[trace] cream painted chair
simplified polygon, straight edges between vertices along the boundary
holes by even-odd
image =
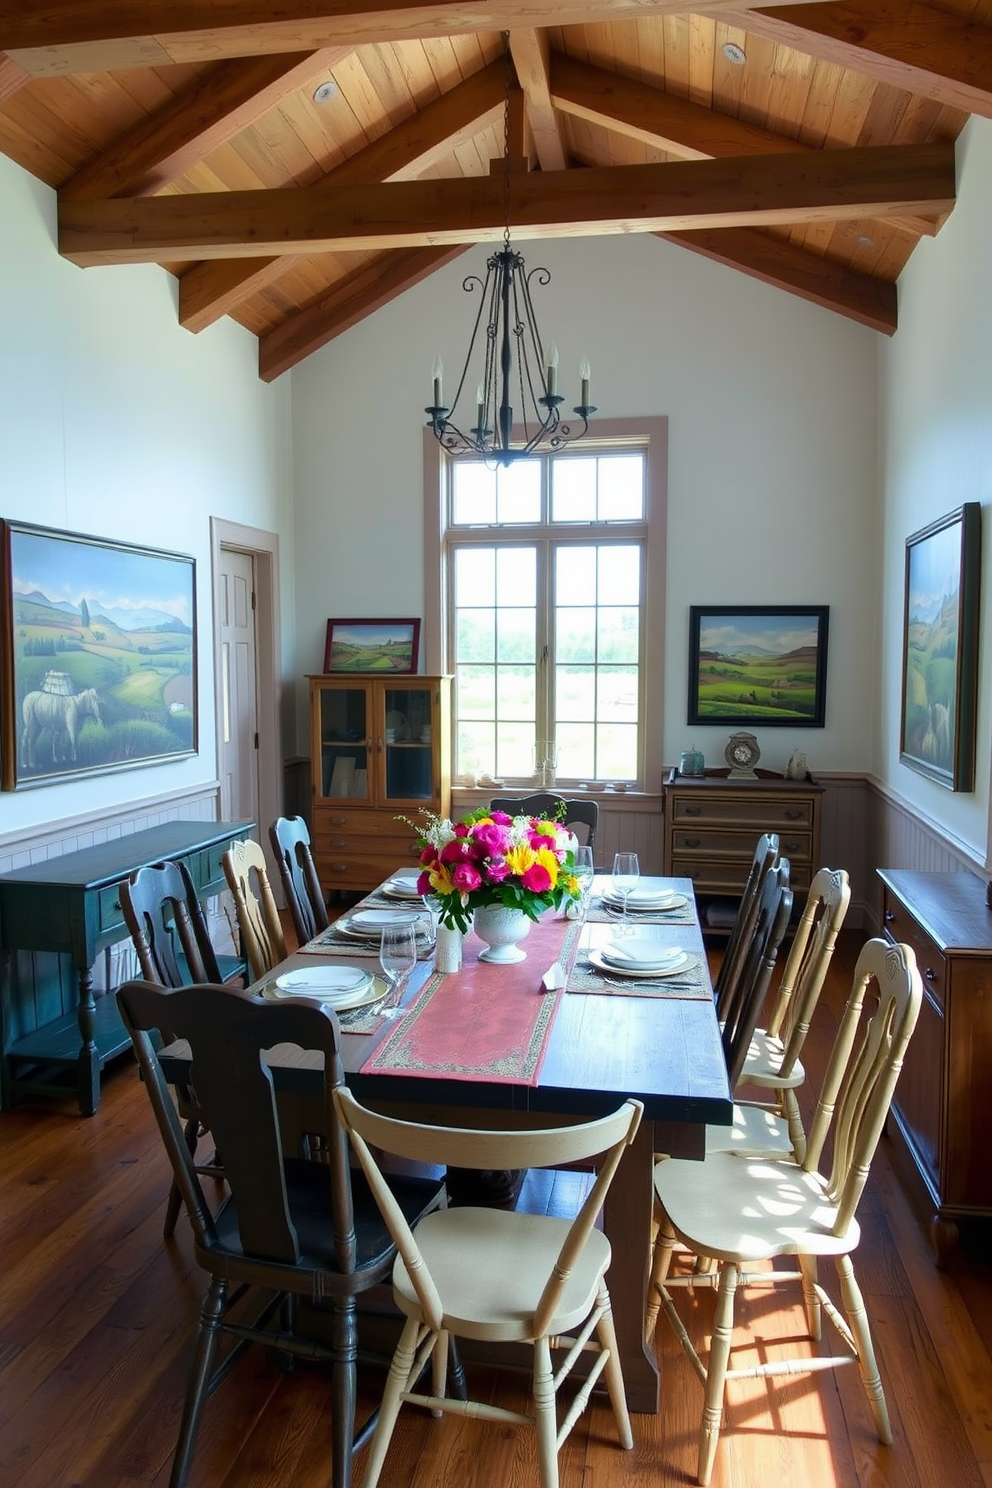
[[[234,842],[222,855],[222,867],[234,900],[242,943],[242,950],[248,963],[252,980],[256,981],[265,976],[275,965],[286,957],[287,951],[279,914],[269,881],[266,862],[262,849],[252,838]]]
[[[794,1155],[800,1162],[805,1154],[806,1137],[795,1091],[806,1081],[800,1056],[850,901],[849,877],[846,871],[822,868],[813,879],[775,998],[768,1027],[755,1029],[736,1086],[758,1086],[774,1093],[770,1103],[753,1100],[735,1103],[732,1127],[707,1127],[706,1151],[731,1150],[750,1154]]]
[[[857,1362],[880,1441],[891,1444],[891,1429],[864,1305],[850,1258],[861,1237],[855,1216],[921,1003],[922,986],[912,948],[873,938],[862,949],[827,1070],[803,1162],[716,1152],[699,1162],[667,1159],[656,1165],[654,1181],[661,1216],[650,1285],[649,1330],[661,1305],[705,1386],[697,1471],[699,1484],[709,1483],[719,1436],[726,1380],[741,1377],[792,1375]],[[836,1356],[809,1356],[728,1370],[733,1337],[735,1296],[740,1285],[777,1284],[788,1281],[802,1283],[810,1338],[818,1342],[824,1309],[849,1350]],[[719,1286],[708,1365],[704,1365],[674,1305],[672,1291],[679,1286]],[[672,1253],[677,1244],[717,1261],[716,1273],[669,1276]],[[817,1282],[817,1261],[820,1256],[832,1256],[839,1274],[843,1312]],[[833,1134],[833,1159],[828,1175],[818,1170],[826,1139]],[[778,1256],[795,1256],[796,1271],[772,1270],[769,1263]],[[869,985],[877,995],[878,1007],[867,1001]]]
[[[623,1448],[633,1444],[605,1275],[611,1259],[609,1242],[595,1224],[624,1149],[633,1141],[644,1107],[633,1099],[605,1118],[555,1130],[500,1132],[472,1131],[408,1123],[364,1109],[344,1086],[335,1091],[336,1106],[399,1252],[393,1270],[393,1296],[406,1321],[392,1362],[362,1488],[377,1485],[401,1405],[413,1401],[431,1410],[535,1426],[542,1488],[558,1488],[558,1451],[582,1411],[601,1372],[604,1376]],[[554,1167],[599,1157],[597,1177],[574,1220],[495,1209],[460,1207],[439,1211],[411,1228],[390,1195],[372,1149],[417,1162],[486,1169]],[[503,1410],[485,1402],[450,1398],[444,1393],[449,1334],[479,1340],[533,1344],[533,1413]],[[588,1374],[559,1428],[555,1392],[582,1348],[594,1356]],[[433,1395],[417,1393],[416,1382],[430,1360],[433,1364]],[[569,1350],[555,1372],[552,1366],[552,1348]]]

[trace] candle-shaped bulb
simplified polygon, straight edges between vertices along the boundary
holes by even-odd
[[[436,356],[434,360],[432,369],[433,387],[433,397],[434,407],[438,408],[442,406],[442,388],[443,366],[440,356]]]
[[[477,428],[480,432],[485,428],[484,424],[485,402],[483,386],[481,381],[477,388]]]
[[[590,403],[590,399],[589,395],[591,371],[589,362],[587,358],[583,358],[580,365],[580,377],[581,383],[580,406],[584,407],[588,407]]]
[[[557,373],[559,358],[558,349],[553,342],[549,348],[547,366],[547,396],[554,396],[557,391]]]

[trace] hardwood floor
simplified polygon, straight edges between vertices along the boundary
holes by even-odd
[[[0,1484],[12,1488],[166,1488],[188,1363],[187,1344],[202,1288],[183,1221],[171,1243],[160,1236],[169,1175],[149,1107],[129,1058],[106,1076],[98,1116],[83,1120],[71,1104],[26,1103],[0,1115]],[[831,1488],[992,1488],[992,1261],[987,1228],[965,1235],[964,1255],[952,1271],[935,1270],[925,1229],[894,1173],[884,1139],[859,1214],[864,1233],[855,1261],[866,1299],[895,1433],[892,1449],[876,1443],[856,1371],[732,1383],[713,1488]],[[249,1356],[207,1404],[189,1488],[325,1488],[329,1481],[328,1388],[322,1373],[304,1368],[282,1376],[258,1353]],[[617,1448],[609,1409],[597,1401],[561,1452],[561,1488],[667,1488],[693,1482],[702,1390],[663,1319],[656,1337],[665,1380],[662,1414],[634,1417],[635,1450]],[[436,1420],[407,1408],[401,1415],[383,1479],[385,1488],[537,1488],[537,1464],[532,1432],[478,1421]],[[801,1308],[788,1289],[751,1289],[740,1298],[733,1364],[774,1356],[792,1341],[803,1351]],[[811,1078],[818,1080],[857,951],[856,937],[844,936],[808,1047]],[[518,1408],[526,1399],[526,1381],[505,1372],[475,1370],[472,1384],[500,1403]],[[680,1307],[694,1333],[707,1339],[714,1297],[699,1289],[681,1294]],[[531,1205],[555,1206],[578,1176],[567,1175],[554,1185],[529,1183],[524,1196]],[[376,1401],[383,1375],[369,1369],[362,1377],[362,1404]]]

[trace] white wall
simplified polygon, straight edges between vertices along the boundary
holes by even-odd
[[[883,593],[881,615],[883,664],[874,770],[887,786],[927,820],[935,821],[982,862],[988,863],[992,710],[989,685],[992,638],[992,533],[987,512],[992,496],[992,306],[989,294],[989,249],[992,242],[992,122],[974,118],[958,140],[958,203],[936,239],[921,241],[899,282],[899,330],[882,356],[882,388],[884,501],[882,541]],[[969,793],[952,793],[899,762],[905,539],[966,501],[983,502],[983,581],[975,790]]]
[[[283,636],[286,671],[292,669],[292,591],[291,461],[288,381],[269,387],[258,381],[256,339],[228,320],[195,338],[177,325],[175,280],[157,267],[78,269],[59,258],[55,246],[55,194],[0,155],[0,517],[191,554],[196,558],[199,671],[199,755],[191,759],[0,796],[0,833],[185,788],[216,778],[209,525],[211,515],[283,534],[282,586],[288,610]]]
[[[870,759],[876,542],[878,336],[862,327],[650,236],[519,244],[529,269],[545,263],[553,274],[550,286],[533,290],[544,341],[556,341],[561,355],[559,382],[567,403],[578,400],[577,364],[584,354],[592,361],[592,397],[604,418],[664,414],[669,416],[670,458],[664,761],[671,764],[693,739],[712,764],[721,764],[729,730],[686,726],[688,609],[691,603],[825,603],[831,605],[826,729],[822,730],[757,729],[765,765],[779,769],[797,744],[807,752],[810,769],[866,770]],[[460,291],[465,274],[484,271],[485,249],[477,248],[348,332],[293,371],[298,660],[301,670],[320,671],[327,616],[423,615],[421,431],[435,353],[444,358],[446,391],[454,392],[478,299]],[[301,753],[307,749],[302,696],[298,724]]]

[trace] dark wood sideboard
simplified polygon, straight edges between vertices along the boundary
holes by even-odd
[[[92,969],[98,951],[128,936],[120,903],[119,886],[138,868],[165,860],[185,862],[201,897],[226,889],[220,857],[233,841],[249,836],[253,822],[173,821],[0,876],[0,944],[3,950],[3,975],[0,990],[0,1028],[3,1036],[0,1075],[0,1104],[6,1108],[21,1094],[63,1095],[76,1091],[82,1115],[94,1115],[100,1100],[99,1076],[105,1062],[130,1046],[113,995],[94,998]],[[67,982],[60,970],[66,959],[75,973]],[[49,953],[40,957],[19,957],[20,952]]]
[[[884,932],[891,940],[910,944],[916,955],[925,991],[919,1020],[909,1046],[891,1110],[889,1129],[899,1156],[911,1159],[910,1175],[921,1180],[933,1214],[932,1233],[938,1264],[946,1263],[957,1245],[959,1220],[972,1216],[992,1217],[992,1160],[988,1138],[989,1111],[992,1107],[992,911],[986,902],[986,883],[969,872],[931,872],[881,869]]]

